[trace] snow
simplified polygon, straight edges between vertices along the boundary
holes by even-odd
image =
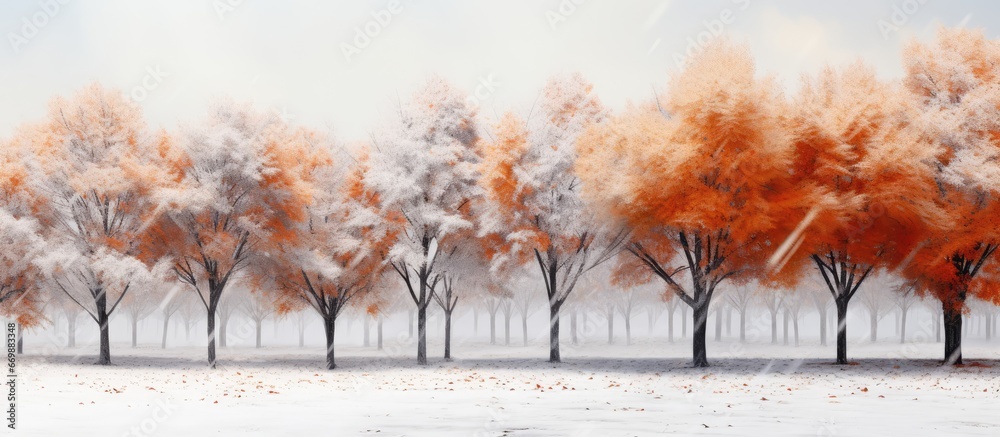
[[[454,345],[456,361],[440,360],[441,342],[430,341],[431,363],[425,367],[415,365],[414,343],[404,337],[388,339],[385,350],[338,344],[338,370],[324,371],[322,347],[229,348],[220,350],[220,368],[206,369],[202,347],[160,349],[113,344],[113,367],[94,366],[93,346],[55,350],[52,355],[30,349],[18,359],[19,382],[18,431],[24,435],[256,435],[568,435],[591,436],[638,435],[997,435],[1000,422],[996,407],[1000,392],[1000,341],[966,340],[966,367],[941,367],[936,360],[943,347],[937,343],[852,343],[849,356],[857,365],[833,366],[834,348],[808,344],[798,347],[709,341],[710,369],[689,368],[690,342],[638,339],[633,346],[590,343],[580,346],[563,343],[564,364],[546,363],[547,343],[538,340],[526,347],[492,346],[467,339]]]

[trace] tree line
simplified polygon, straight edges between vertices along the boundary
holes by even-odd
[[[450,358],[451,316],[457,306],[509,296],[530,269],[549,307],[549,361],[560,362],[560,316],[576,290],[599,265],[610,269],[613,283],[621,287],[654,286],[664,301],[677,300],[692,310],[692,364],[707,367],[706,324],[715,293],[726,285],[761,284],[763,294],[797,287],[804,281],[822,281],[838,308],[836,362],[847,363],[846,320],[848,306],[864,282],[881,273],[901,280],[907,292],[939,301],[944,329],[944,362],[961,364],[962,315],[971,299],[999,303],[997,250],[1000,183],[1000,43],[972,30],[942,28],[932,42],[911,42],[903,52],[904,78],[884,81],[863,61],[803,76],[800,88],[788,97],[774,77],[759,75],[747,47],[720,38],[692,57],[659,94],[616,112],[604,107],[591,84],[578,73],[551,78],[526,114],[510,111],[487,124],[465,94],[440,77],[432,77],[361,145],[346,145],[319,131],[289,124],[277,114],[227,99],[214,103],[199,122],[169,131],[149,128],[138,105],[119,92],[91,84],[70,97],[53,98],[45,118],[19,127],[0,153],[0,231],[6,248],[0,256],[0,310],[27,326],[44,322],[40,307],[55,295],[70,300],[100,327],[99,365],[111,363],[108,319],[125,302],[194,292],[207,317],[207,360],[216,366],[216,320],[221,303],[238,282],[253,290],[255,302],[280,315],[311,307],[323,319],[328,368],[335,368],[334,339],[337,318],[347,307],[373,314],[403,301],[417,312],[417,363],[426,364],[427,309],[436,303],[445,317],[445,358]]]

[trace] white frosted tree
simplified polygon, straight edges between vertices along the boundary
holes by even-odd
[[[291,129],[274,112],[259,112],[249,105],[223,100],[211,106],[207,117],[200,123],[184,128],[179,141],[186,165],[175,189],[165,192],[162,207],[166,214],[154,229],[157,237],[154,247],[171,259],[177,279],[193,290],[206,310],[208,363],[214,369],[216,362],[216,314],[225,291],[232,281],[252,264],[256,255],[274,249],[275,242],[289,239],[292,225],[304,218],[304,208],[311,196],[310,184],[306,182],[297,132]]]
[[[543,89],[537,105],[524,121],[512,114],[506,114],[496,127],[492,141],[485,145],[482,185],[486,190],[491,208],[484,219],[484,233],[498,235],[497,242],[501,247],[492,258],[492,269],[504,269],[510,264],[536,263],[542,277],[549,308],[550,362],[560,362],[560,310],[584,274],[614,256],[627,238],[626,231],[596,217],[581,196],[581,179],[573,172],[577,159],[576,140],[588,126],[605,119],[605,110],[588,82],[579,73],[552,78]]]
[[[416,307],[418,329],[417,360],[419,364],[427,364],[426,333],[427,310],[444,277],[438,269],[439,254],[448,254],[458,245],[476,243],[452,237],[473,229],[471,217],[472,200],[479,195],[477,166],[479,161],[476,145],[478,140],[474,108],[467,106],[465,95],[435,76],[422,86],[409,101],[399,108],[399,119],[374,135],[374,147],[370,168],[365,175],[365,183],[379,194],[383,209],[401,217],[396,240],[387,253],[389,263],[403,281]]]
[[[143,293],[133,282],[149,277],[149,267],[155,260],[142,254],[140,249],[147,236],[146,226],[157,214],[155,194],[159,187],[170,183],[173,166],[164,152],[168,139],[147,129],[140,108],[119,92],[107,90],[95,84],[85,88],[70,98],[57,98],[52,101],[47,116],[40,123],[28,126],[20,131],[13,143],[32,150],[26,165],[37,193],[44,193],[45,198],[36,213],[46,225],[42,232],[51,245],[43,257],[43,270],[57,289],[64,293],[88,313],[100,329],[100,349],[97,364],[111,364],[109,319],[127,293]]]

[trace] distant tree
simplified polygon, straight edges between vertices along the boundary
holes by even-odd
[[[903,282],[896,286],[893,295],[893,303],[898,311],[899,317],[899,328],[900,344],[905,343],[907,318],[912,307],[918,303],[920,299],[916,294],[915,285],[911,282]]]
[[[736,310],[739,316],[740,336],[740,342],[743,343],[746,341],[746,320],[747,312],[754,301],[755,292],[747,285],[738,285],[727,291],[725,295],[730,306]]]

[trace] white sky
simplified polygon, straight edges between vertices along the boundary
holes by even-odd
[[[814,72],[827,63],[846,63],[860,57],[875,65],[884,77],[900,76],[900,49],[911,37],[930,38],[937,24],[983,28],[991,38],[997,35],[1000,4],[987,1],[922,0],[811,2],[766,0],[669,1],[553,0],[460,1],[400,0],[401,10],[348,63],[341,46],[354,40],[356,28],[368,26],[373,12],[387,9],[389,1],[266,1],[258,0],[145,1],[3,0],[0,11],[0,137],[7,137],[17,125],[41,117],[51,96],[69,93],[93,81],[131,93],[153,69],[165,73],[159,82],[147,78],[149,88],[135,91],[152,125],[173,128],[179,123],[200,117],[211,98],[228,95],[285,113],[295,122],[331,129],[343,140],[364,139],[383,117],[391,117],[397,97],[403,99],[430,74],[441,74],[471,94],[482,81],[492,77],[497,89],[481,101],[486,119],[509,108],[525,112],[550,74],[579,71],[592,81],[603,100],[616,109],[629,100],[646,100],[654,88],[663,89],[677,54],[682,56],[690,41],[712,28],[750,45],[762,72],[778,74],[787,86],[794,87],[801,72]],[[896,6],[898,31],[880,32],[879,20],[892,24]],[[24,22],[42,23],[33,36]],[[724,17],[729,24],[711,25]],[[554,13],[563,19],[550,24]]]

